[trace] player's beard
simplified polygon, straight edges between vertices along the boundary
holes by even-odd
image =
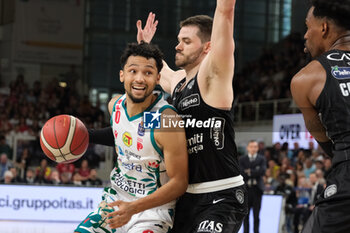
[[[132,93],[131,91],[126,91],[127,94],[130,99],[133,103],[140,103],[144,102],[146,98],[152,94],[152,91],[145,92],[144,96],[142,97],[135,97]]]
[[[180,54],[180,58],[177,58],[175,55],[175,62],[176,66],[180,68],[184,68],[189,65],[194,64],[199,57],[200,57],[203,50],[203,46],[202,46],[196,50],[196,51],[191,54],[187,55],[182,54],[181,52],[177,52],[176,54]]]

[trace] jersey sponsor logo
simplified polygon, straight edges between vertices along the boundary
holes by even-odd
[[[349,97],[350,91],[350,82],[346,82],[348,83],[340,83],[339,86],[343,96],[347,97],[348,95]]]
[[[141,233],[155,233],[151,230],[146,230]]]
[[[121,115],[120,107],[122,100],[123,99],[119,99],[116,105],[115,110],[116,110],[115,113],[115,123],[118,124],[119,124],[120,119]]]
[[[129,147],[132,145],[132,137],[130,133],[129,132],[125,132],[123,135],[123,138],[122,139],[124,144]]]
[[[337,193],[337,188],[336,184],[333,184],[329,186],[325,189],[324,194],[324,198],[327,198],[332,196]]]
[[[199,224],[197,232],[203,232],[214,233],[218,233],[222,232],[223,228],[223,224],[222,223],[210,220],[207,220],[203,221]]]
[[[201,134],[194,134],[191,138],[187,139],[188,149],[188,153],[191,154],[195,153],[196,154],[198,153],[204,149],[203,142],[203,133],[199,133]]]
[[[350,79],[350,67],[342,67],[334,66],[333,68],[332,66],[331,74],[337,79]]]
[[[327,54],[327,59],[333,61],[350,61],[350,53],[342,53],[334,52],[336,53],[332,53],[328,55]]]
[[[138,135],[140,136],[144,136],[145,132],[145,129],[143,125],[143,122],[140,122],[138,126]]]
[[[143,149],[143,142],[142,138],[137,138],[137,150],[139,151]]]
[[[237,189],[235,193],[236,198],[239,203],[242,204],[244,203],[244,193],[241,189]]]
[[[218,151],[224,148],[224,133],[225,119],[220,117],[214,117],[214,121],[216,122],[220,122],[220,124],[215,124],[210,130],[210,137]]]
[[[118,135],[118,134],[117,130],[114,130],[114,135],[116,140]]]
[[[160,114],[158,110],[155,112],[144,112],[143,120],[144,122],[144,128],[147,129],[159,129],[161,126],[161,119],[160,121],[161,112]]]
[[[129,163],[122,161],[121,162],[123,167],[128,170],[134,170],[141,173],[142,171],[142,165],[139,164]]]
[[[198,93],[194,94],[193,94],[181,100],[178,106],[179,108],[179,109],[183,110],[187,109],[191,107],[198,106],[200,103],[200,98]]]
[[[136,178],[132,177],[126,175],[124,176],[119,173],[115,173],[111,179],[118,188],[133,195],[137,194],[144,195],[146,194],[146,184],[138,182]]]

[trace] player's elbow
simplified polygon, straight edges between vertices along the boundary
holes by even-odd
[[[176,190],[173,191],[176,191],[176,196],[178,197],[185,193],[186,189],[187,191],[188,183],[188,177],[187,175],[185,176],[180,177],[182,178],[176,179]]]

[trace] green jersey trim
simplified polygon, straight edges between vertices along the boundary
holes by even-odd
[[[141,117],[143,117],[143,113],[151,110],[159,101],[162,97],[163,94],[160,92],[157,98],[147,109],[140,113],[132,117],[130,117],[127,111],[126,105],[125,104],[125,100],[126,100],[125,98],[122,102],[122,105],[123,107],[128,120],[131,121],[133,121]]]

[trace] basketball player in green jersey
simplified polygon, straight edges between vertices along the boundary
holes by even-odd
[[[124,232],[133,233],[146,232],[163,233],[167,232],[172,228],[175,203],[175,199],[185,192],[188,182],[188,171],[186,141],[184,129],[168,126],[167,130],[154,124],[160,123],[165,116],[173,116],[172,121],[180,120],[173,108],[162,98],[162,94],[154,91],[155,86],[159,82],[162,65],[162,58],[160,50],[156,46],[144,43],[139,44],[130,44],[124,52],[121,58],[120,80],[124,83],[126,94],[113,98],[109,104],[115,148],[118,155],[117,163],[111,173],[111,186],[105,188],[100,206],[85,219],[74,232],[86,233],[99,232],[103,233],[110,232]],[[151,114],[151,118],[143,117],[147,115]],[[104,139],[108,140],[108,133]]]

